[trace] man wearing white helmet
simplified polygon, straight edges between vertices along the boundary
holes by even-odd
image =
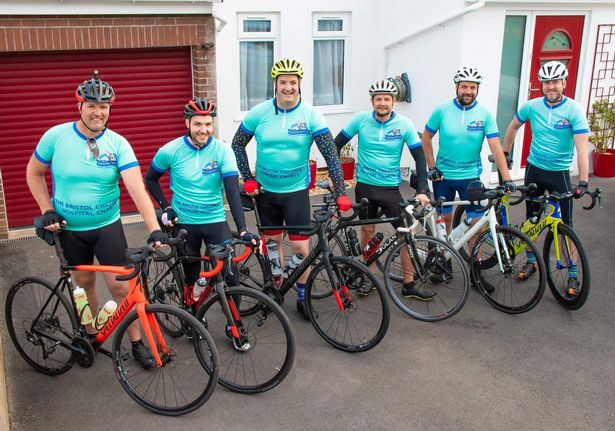
[[[393,111],[394,102],[398,92],[394,84],[388,80],[380,80],[371,85],[369,90],[373,111],[366,111],[356,114],[340,132],[335,139],[338,152],[356,135],[358,135],[358,149],[357,182],[355,190],[355,200],[359,203],[364,196],[370,203],[366,211],[359,215],[361,219],[375,218],[380,207],[387,217],[395,217],[401,214],[399,203],[403,201],[399,188],[401,182],[400,163],[404,142],[415,160],[418,175],[417,198],[424,204],[429,203],[425,161],[420,139],[412,122],[407,118]],[[430,300],[435,293],[419,289],[414,283],[412,269],[407,251],[403,248],[402,263],[404,270],[404,284],[402,295],[421,300]],[[360,245],[363,249],[376,230],[375,225],[361,225]],[[368,294],[359,290],[359,294]]]
[[[425,127],[422,138],[423,148],[429,170],[428,176],[433,182],[434,198],[444,197],[448,201],[453,201],[457,192],[462,200],[467,200],[467,188],[469,184],[478,180],[482,171],[481,150],[485,137],[495,158],[498,169],[502,173],[503,184],[508,192],[514,192],[517,188],[511,180],[505,157],[500,144],[499,133],[495,119],[489,110],[476,100],[482,76],[476,67],[462,67],[454,75],[456,98],[437,107],[431,115]],[[449,232],[453,207],[448,206],[442,210]],[[433,151],[432,137],[440,131],[439,148],[436,161]],[[474,205],[466,206],[468,217],[477,218],[483,214],[476,211],[478,207]]]
[[[532,137],[525,175],[525,184],[536,183],[538,187],[534,195],[541,195],[545,191],[563,193],[568,192],[572,189],[569,171],[573,158],[574,149],[576,148],[579,173],[579,183],[574,192],[575,199],[581,197],[588,188],[588,158],[587,147],[589,132],[588,123],[582,108],[577,102],[563,95],[568,75],[568,71],[565,65],[556,61],[551,61],[544,64],[539,70],[538,75],[544,97],[530,100],[521,107],[509,125],[505,136],[504,151],[509,152],[520,128],[527,120],[531,123]],[[572,202],[567,199],[560,201],[562,220],[572,227]],[[576,268],[571,268],[569,272],[568,295],[574,298],[578,293]],[[539,203],[526,200],[526,214],[529,219],[538,209]],[[529,277],[537,270],[529,264],[519,275],[524,278]],[[531,264],[530,255],[527,260]]]

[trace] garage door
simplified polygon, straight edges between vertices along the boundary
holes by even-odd
[[[192,94],[192,75],[190,51],[188,47],[171,49],[117,50],[0,54],[0,166],[2,171],[9,227],[31,226],[33,218],[40,213],[28,190],[25,179],[26,165],[40,137],[50,127],[64,122],[79,120],[74,93],[78,84],[90,77],[94,69],[98,69],[103,79],[110,82],[117,94],[108,127],[126,137],[134,149],[144,173],[154,155],[160,146],[184,133],[183,106]],[[122,188],[121,208],[123,213],[137,211],[126,191]],[[164,176],[164,189],[168,190],[168,176]]]

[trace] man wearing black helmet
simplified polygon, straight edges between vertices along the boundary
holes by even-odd
[[[184,113],[187,134],[168,143],[158,150],[146,175],[146,183],[148,190],[163,210],[161,220],[163,224],[187,230],[186,254],[192,256],[200,256],[202,244],[218,244],[233,238],[226,220],[222,193],[224,189],[237,229],[243,239],[252,240],[255,245],[257,238],[247,231],[239,190],[238,179],[239,174],[234,154],[229,146],[213,137],[214,119],[217,114],[215,105],[204,98],[194,98],[185,106]],[[200,292],[194,292],[194,286],[199,276],[200,262],[183,263],[186,283],[184,297],[187,304],[191,305],[199,299]],[[159,179],[168,171],[171,178],[172,204],[168,202],[159,183]],[[238,284],[235,271],[228,282],[234,285]]]
[[[80,117],[79,121],[61,124],[48,130],[40,140],[28,164],[26,177],[29,188],[43,215],[42,220],[46,230],[55,231],[63,230],[60,240],[69,265],[92,264],[95,255],[101,265],[126,265],[125,251],[127,243],[120,219],[119,188],[118,183],[120,176],[144,220],[150,235],[147,242],[159,244],[164,238],[157,224],[154,209],[145,189],[136,157],[126,139],[106,127],[115,94],[112,87],[100,78],[96,70],[92,78],[79,85],[76,92]],[[142,344],[140,331],[137,325],[132,325],[128,332],[133,344],[133,356],[145,368],[152,368],[155,364],[149,350]],[[95,272],[73,271],[73,278],[76,284],[85,289],[92,309],[97,310],[98,303],[95,287]],[[115,280],[115,274],[103,274],[107,287],[116,302],[121,303],[128,291],[128,283]],[[52,164],[53,196],[50,197],[45,179],[45,173]]]

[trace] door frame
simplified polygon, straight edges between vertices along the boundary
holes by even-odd
[[[517,109],[529,100],[528,95],[532,59],[536,20],[536,16],[584,16],[581,45],[579,53],[579,61],[574,99],[579,101],[585,85],[587,49],[590,27],[591,11],[586,9],[577,11],[571,10],[506,10],[505,15],[523,16],[527,17],[523,47],[523,56],[526,60],[522,64],[521,68],[518,104]],[[513,146],[513,167],[510,172],[512,180],[522,180],[525,175],[525,168],[521,168],[521,159],[525,124],[519,130]],[[575,153],[570,173],[575,176],[578,172]],[[491,173],[490,179],[492,183],[498,183],[497,171]],[[503,145],[506,130],[500,130],[501,140]]]

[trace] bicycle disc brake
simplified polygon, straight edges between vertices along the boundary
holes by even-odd
[[[72,339],[71,344],[75,347],[81,350],[77,352],[77,356],[76,363],[80,366],[84,368],[88,368],[92,366],[94,362],[95,354],[94,350],[92,346],[89,341],[81,337],[77,336]]]

